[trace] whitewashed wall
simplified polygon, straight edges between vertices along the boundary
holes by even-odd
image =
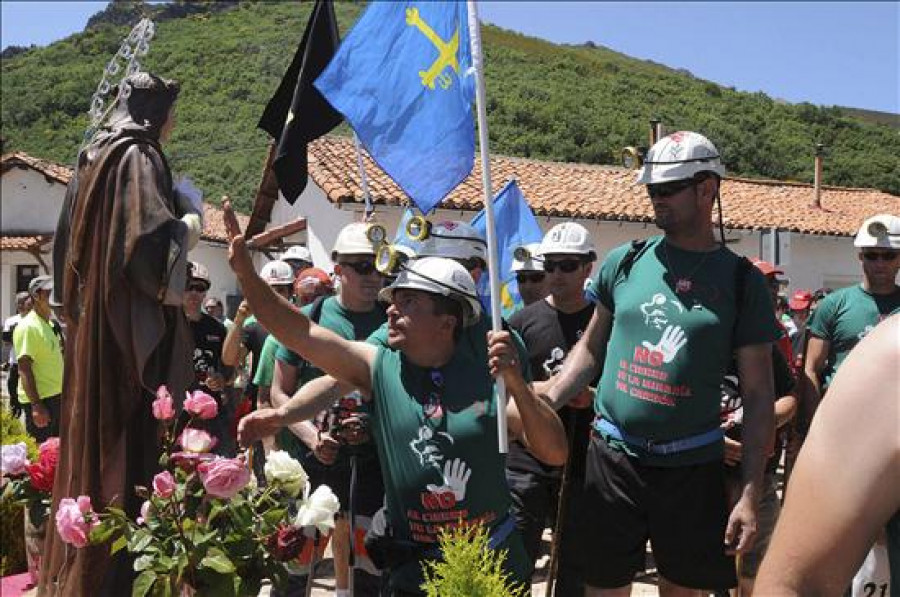
[[[0,232],[4,235],[27,235],[54,233],[67,186],[57,182],[49,182],[43,174],[31,169],[11,168],[0,178],[0,197],[2,204],[0,211]]]

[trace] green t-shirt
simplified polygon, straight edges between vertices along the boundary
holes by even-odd
[[[745,265],[743,298],[737,310],[736,285],[740,257],[723,246],[708,254],[686,251],[664,243],[662,236],[649,239],[632,264],[627,277],[619,266],[631,245],[623,245],[611,251],[596,274],[594,288],[598,301],[614,314],[601,381],[595,395],[595,411],[633,436],[661,442],[690,437],[718,428],[720,412],[720,385],[736,347],[774,342],[780,334],[764,276],[755,268]],[[610,444],[652,466],[680,466],[714,461],[723,458],[722,441],[663,457],[611,439]],[[675,292],[677,278],[690,278],[690,290],[680,293]]]
[[[318,324],[349,340],[363,340],[384,323],[386,315],[383,309],[379,306],[369,312],[355,312],[347,309],[333,296],[325,299],[321,306]],[[321,425],[326,417],[333,413],[342,418],[354,415],[366,418],[369,414],[369,403],[363,399],[360,393],[356,390],[341,398],[330,410],[319,414],[318,418]],[[324,373],[296,353],[282,345],[276,350],[275,359],[298,368],[298,388],[312,380],[321,377]],[[278,440],[282,448],[296,458],[306,458],[309,448],[286,428],[279,433]],[[337,460],[331,467],[341,467],[345,468],[349,466],[349,455],[346,450],[341,450]],[[309,318],[315,303],[302,307],[302,312]],[[365,454],[364,446],[356,446],[356,451]],[[311,464],[316,464],[306,459]]]
[[[497,450],[496,399],[486,360],[460,342],[449,364],[437,370],[421,368],[409,362],[401,352],[383,346],[379,347],[372,373],[373,433],[384,477],[387,510],[397,538],[421,543],[426,548],[435,547],[439,530],[462,522],[470,523],[481,522],[491,529],[507,516],[511,500],[505,476],[505,456]],[[528,568],[521,538],[514,531],[500,547],[509,550],[506,568],[517,580],[524,581]],[[394,588],[416,591],[422,581],[420,566],[414,563],[392,571],[391,580]]]
[[[825,368],[823,372],[823,381],[827,385],[850,351],[881,321],[886,318],[900,306],[900,287],[888,295],[874,295],[863,289],[861,284],[833,291],[821,301],[810,318],[808,328],[813,336],[828,341],[830,345]]]
[[[60,339],[48,321],[32,309],[19,323],[13,332],[13,344],[16,355],[20,362],[23,357],[30,357],[37,393],[42,400],[62,393],[63,367],[63,357]],[[25,392],[24,384],[20,380],[18,388],[18,400],[23,403],[31,403]]]
[[[272,384],[275,356],[278,349],[282,347],[281,343],[271,334],[267,336],[260,354],[259,363],[252,383],[258,387],[268,387]]]

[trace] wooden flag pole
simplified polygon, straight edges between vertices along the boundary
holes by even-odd
[[[488,271],[490,284],[492,328],[495,333],[502,330],[500,299],[499,264],[493,203],[488,144],[488,127],[486,111],[486,99],[483,69],[483,58],[481,44],[480,27],[475,0],[467,0],[468,15],[472,63],[474,68],[480,157],[482,166],[482,177],[486,222],[488,257]],[[495,383],[497,395],[497,424],[499,449],[500,453],[508,453],[507,422],[506,412],[507,400],[505,385],[502,378],[498,377]]]

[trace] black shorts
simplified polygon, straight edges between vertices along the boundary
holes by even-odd
[[[373,456],[367,455],[358,457],[356,469],[356,481],[354,491],[354,514],[358,516],[371,517],[384,503],[384,492],[383,481],[378,459]],[[339,500],[341,511],[348,512],[350,507],[351,468],[347,461],[333,466],[322,465],[310,450],[301,462],[304,468],[308,472],[311,491],[320,485],[328,485]]]
[[[613,588],[628,585],[637,573],[645,570],[645,550],[647,539],[651,542],[655,562],[661,576],[678,585],[697,589],[718,590],[736,587],[735,557],[726,555],[723,544],[728,515],[722,462],[670,468],[643,466],[638,460],[611,448],[594,433],[588,449],[586,467],[585,502],[592,505],[582,513],[581,544],[592,548],[580,550],[584,558],[581,568],[587,585],[603,588]]]

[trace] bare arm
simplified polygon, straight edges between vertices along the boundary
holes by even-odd
[[[763,477],[767,458],[774,444],[775,421],[774,416],[774,383],[772,369],[772,346],[768,343],[740,347],[736,352],[738,372],[741,387],[744,393],[743,400],[744,415],[741,456],[742,488],[741,495],[730,516],[724,542],[738,552],[744,552],[752,546],[757,533],[757,507],[762,493]]]
[[[821,375],[825,368],[830,347],[830,341],[810,335],[806,347],[806,356],[804,366],[803,394],[801,396],[808,421],[807,424],[811,421],[822,397]]]
[[[502,375],[508,392],[514,399],[506,404],[509,430],[524,443],[535,458],[549,465],[559,466],[565,463],[568,456],[568,444],[563,426],[553,409],[536,395],[529,384],[523,379],[517,359],[517,352],[511,340],[509,332],[489,332],[489,367],[493,376]]]
[[[612,313],[602,305],[598,304],[585,332],[570,352],[560,372],[553,378],[553,383],[545,396],[556,411],[581,393],[597,376],[602,368],[612,323]]]
[[[231,242],[229,250],[229,262],[239,281],[246,298],[259,322],[287,347],[303,356],[322,370],[361,389],[365,394],[370,394],[371,370],[376,354],[375,346],[362,342],[349,341],[327,329],[313,323],[304,315],[263,281],[256,272],[230,203],[226,202],[224,207],[226,224]]]
[[[900,401],[897,364],[900,360],[900,317],[894,316],[874,329],[848,356],[829,389],[829,400],[822,403],[793,472],[788,488],[786,502],[756,583],[756,593],[766,595],[808,595],[841,594],[846,588],[884,524],[900,507]]]
[[[246,348],[243,344],[243,326],[247,316],[249,315],[249,305],[243,300],[237,311],[232,325],[226,336],[223,346],[222,355],[221,359],[223,364],[229,367],[235,367],[242,363],[247,354]]]
[[[322,376],[303,385],[289,400],[274,408],[258,410],[244,417],[239,424],[239,439],[242,445],[248,445],[257,439],[274,433],[285,426],[313,418],[317,413],[326,408],[341,396],[351,391],[352,387],[342,384],[330,376]]]
[[[273,369],[273,377],[270,389],[270,399],[273,407],[277,409],[290,401],[298,382],[298,368],[276,358]],[[318,438],[318,429],[310,420],[316,415],[318,411],[305,418],[283,423],[297,437],[307,446],[311,449],[315,448]]]

